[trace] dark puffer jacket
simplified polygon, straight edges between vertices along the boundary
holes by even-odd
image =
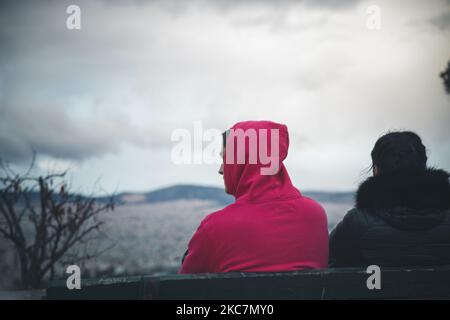
[[[409,266],[450,265],[450,189],[448,173],[442,170],[429,169],[421,173],[371,177],[361,184],[356,195],[356,207],[348,212],[344,218],[330,234],[330,267],[366,267],[373,264],[386,267]]]

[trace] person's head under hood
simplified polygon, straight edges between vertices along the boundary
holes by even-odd
[[[243,198],[254,201],[264,197],[283,197],[288,196],[292,193],[288,190],[291,185],[290,180],[283,162],[288,153],[289,141],[288,131],[285,125],[269,121],[247,121],[237,123],[230,129],[223,133],[223,149],[222,156],[223,162],[218,172],[223,175],[225,188],[226,192],[234,196],[237,200]]]

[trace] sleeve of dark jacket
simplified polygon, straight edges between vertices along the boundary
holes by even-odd
[[[329,266],[334,268],[341,267],[361,267],[364,263],[360,248],[359,246],[361,237],[365,230],[364,216],[356,209],[351,209],[344,217],[342,221],[337,224],[330,234],[329,251]]]

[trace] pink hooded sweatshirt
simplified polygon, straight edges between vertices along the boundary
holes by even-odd
[[[238,123],[231,128],[235,130],[242,129],[245,133],[249,129],[253,129],[257,132],[267,130],[266,147],[260,145],[261,135],[257,135],[257,142],[258,153],[263,148],[266,154],[271,155],[271,143],[272,129],[278,129],[279,164],[272,175],[261,175],[261,168],[269,167],[266,160],[262,164],[258,156],[257,162],[249,163],[249,137],[244,144],[239,144],[237,137],[230,134],[227,138],[224,156],[224,179],[227,192],[233,195],[237,201],[222,210],[209,214],[201,223],[188,245],[188,252],[178,273],[266,272],[276,272],[327,268],[328,254],[328,238],[327,219],[324,209],[315,201],[302,195],[292,184],[286,169],[282,161],[286,158],[289,144],[288,130],[285,125],[267,121],[249,121]],[[240,148],[245,151],[245,163],[227,163],[226,156],[233,146],[229,139],[234,139],[234,153],[235,161]]]

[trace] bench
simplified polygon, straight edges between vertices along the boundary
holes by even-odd
[[[427,268],[382,268],[381,273],[381,290],[375,289],[369,290],[366,283],[370,275],[363,269],[346,269],[308,270],[295,272],[277,273],[234,273],[212,274],[144,276],[98,279],[81,279],[81,290],[74,289],[70,290],[66,288],[66,280],[50,281],[46,291],[45,299],[137,299],[168,300],[178,299],[183,300],[221,300],[232,299],[236,300],[279,299],[287,300],[296,299],[434,299],[450,299],[450,266]]]

